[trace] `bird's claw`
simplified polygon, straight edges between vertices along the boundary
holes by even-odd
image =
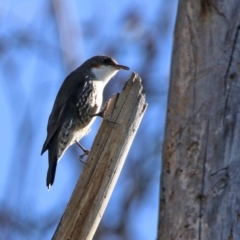
[[[116,124],[120,124],[114,121],[112,121],[106,118],[106,116],[104,116],[105,110],[107,109],[108,101],[107,101],[101,109],[100,112],[92,114],[92,115],[89,116],[93,117],[97,117],[97,116],[102,118],[108,122],[111,123]]]
[[[104,113],[107,107],[108,102],[107,101],[101,109],[100,112],[92,114],[91,117],[93,117],[97,116],[103,118],[104,118]]]
[[[79,142],[75,141],[76,144],[81,148],[84,153],[83,154],[79,156],[79,161],[81,161],[82,163],[86,163],[82,161],[83,157],[88,155],[90,151],[84,148]]]
[[[116,124],[120,124],[114,121],[112,121],[108,119],[104,116],[104,111],[100,111],[99,113],[93,114],[90,116],[93,117],[98,116],[102,118],[108,122],[111,123]]]
[[[104,111],[100,111],[100,112],[90,115],[92,117],[96,117],[97,116],[103,118],[104,118]]]
[[[79,161],[83,163],[87,163],[81,160],[90,153],[89,152],[88,150],[85,150],[83,154],[79,156]]]

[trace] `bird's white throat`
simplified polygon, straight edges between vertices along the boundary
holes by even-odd
[[[104,84],[105,86],[108,82],[119,70],[118,70],[112,66],[101,66],[98,68],[92,68],[91,70],[94,75],[95,75],[96,79],[96,80],[104,82]]]

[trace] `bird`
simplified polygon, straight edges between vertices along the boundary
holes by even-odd
[[[116,74],[120,70],[129,70],[129,67],[118,64],[116,60],[111,57],[103,55],[98,56],[95,56],[87,60],[80,66],[68,75],[63,82],[58,92],[50,115],[48,120],[47,131],[47,136],[42,148],[41,155],[48,150],[48,168],[46,182],[48,190],[53,185],[58,161],[59,161],[68,147],[76,142],[87,155],[89,151],[82,147],[79,141],[83,137],[90,131],[90,127],[101,109],[103,98],[103,91],[106,85]]]

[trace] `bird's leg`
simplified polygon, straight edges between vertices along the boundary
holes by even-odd
[[[91,115],[91,117],[99,116],[98,117],[104,118],[104,111],[101,111],[99,112]]]
[[[96,113],[91,115],[91,117],[95,117],[96,116],[100,117],[109,122],[115,124],[119,124],[115,122],[108,119],[104,116],[104,113],[107,107],[108,102],[107,101],[101,109],[100,112]]]
[[[79,159],[82,163],[81,159],[85,156],[89,154],[89,150],[85,149],[80,143],[75,140],[75,142],[83,151],[85,153],[79,156]]]
[[[102,107],[98,113],[95,113],[91,115],[91,117],[98,116],[102,118],[104,118],[104,113],[107,107],[107,102],[106,102],[103,107]],[[96,107],[97,109],[97,106]]]
[[[108,119],[104,116],[104,111],[101,111],[97,113],[91,115],[91,117],[93,117],[97,116],[102,118],[108,122],[115,124],[119,124],[115,122]]]

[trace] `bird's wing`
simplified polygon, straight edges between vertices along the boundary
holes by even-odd
[[[73,100],[74,97],[71,95],[76,95],[77,91],[79,93],[77,95],[81,95],[81,92],[83,88],[84,82],[79,76],[80,76],[80,72],[78,71],[74,71],[67,77],[60,88],[54,103],[52,111],[49,117],[47,131],[47,137],[43,146],[41,154],[43,154],[48,148],[48,144],[54,135],[57,131],[62,125],[64,121],[65,116],[69,106],[69,101]]]

